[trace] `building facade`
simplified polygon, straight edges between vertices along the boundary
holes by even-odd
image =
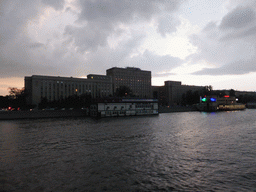
[[[164,106],[175,105],[179,105],[182,101],[182,95],[186,93],[186,92],[190,90],[194,92],[194,91],[198,91],[202,90],[205,86],[200,86],[184,85],[179,81],[165,81],[165,85],[163,86],[154,86],[153,89],[153,98],[155,98],[159,100],[159,104]]]
[[[112,87],[112,80],[111,76],[99,75],[95,75],[91,74],[87,76],[87,79],[83,78],[64,77],[54,76],[42,76],[36,75],[30,76],[25,77],[25,88],[28,95],[28,104],[37,105],[41,102],[42,98],[46,98],[48,102],[51,101],[63,99],[73,95],[91,94],[92,98],[102,97],[106,97],[113,94]]]
[[[160,106],[164,106],[168,105],[167,101],[166,92],[166,87],[164,86],[152,86],[152,91],[153,95],[152,98],[157,99],[158,99],[159,103]]]
[[[139,98],[151,98],[152,94],[151,87],[151,71],[145,71],[138,68],[129,67],[125,68],[119,68],[115,67],[107,70],[107,76],[111,76],[112,77],[113,85],[113,92],[116,93],[117,89],[123,86],[129,87],[132,91],[133,95],[134,95]]]

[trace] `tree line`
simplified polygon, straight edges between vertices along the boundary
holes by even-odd
[[[9,108],[9,107],[17,109],[19,108],[24,109],[28,109],[26,108],[32,107],[28,105],[26,101],[27,94],[25,92],[25,88],[20,89],[13,87],[9,87],[9,95],[4,96],[0,96],[0,108]]]
[[[0,108],[8,108],[10,107],[16,110],[19,109],[29,109],[37,107],[40,109],[51,108],[59,109],[64,108],[87,108],[92,104],[93,100],[91,94],[74,95],[64,98],[62,98],[58,100],[49,101],[46,97],[41,98],[41,102],[37,105],[39,106],[33,105],[28,105],[27,100],[28,95],[26,92],[25,88],[21,88],[21,89],[13,87],[9,87],[8,89],[9,94],[5,96],[0,96]],[[136,97],[135,96],[130,88],[126,86],[120,86],[116,91],[114,95],[114,97],[132,97]],[[109,97],[113,97],[112,95],[109,95]]]
[[[86,108],[90,106],[93,101],[91,94],[83,94],[81,95],[73,95],[66,98],[61,99],[52,101],[48,101],[47,98],[42,98],[38,106],[39,109],[50,108],[58,108],[56,109],[65,108]],[[13,87],[8,87],[9,95],[4,96],[0,96],[0,108],[7,108],[9,107],[17,109],[28,109],[36,107],[35,105],[27,105],[27,98],[28,94],[26,92],[25,87],[20,89]],[[227,94],[227,91],[230,96],[235,96],[235,90],[231,89],[229,91],[221,90],[213,90],[211,86],[205,86],[202,90],[196,91],[189,90],[182,95],[181,101],[181,105],[192,105],[200,102],[200,97],[211,95],[215,95],[216,96],[221,97]],[[121,86],[115,91],[114,97],[127,97],[129,98],[136,97],[130,88],[126,86]],[[254,95],[244,94],[246,95],[238,95],[238,102],[243,103],[247,103],[251,101],[256,101],[256,94]]]

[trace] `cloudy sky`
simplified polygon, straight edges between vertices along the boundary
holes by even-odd
[[[89,74],[105,74],[107,69],[113,67],[138,67],[144,70],[152,70],[152,85],[163,85],[165,80],[182,81],[183,84],[194,85],[212,85],[214,89],[230,89],[252,91],[256,91],[256,0],[250,0],[245,1],[237,0],[114,0],[0,0],[0,95],[8,94],[7,87],[16,87],[20,88],[24,86],[24,76],[41,75],[84,77]]]

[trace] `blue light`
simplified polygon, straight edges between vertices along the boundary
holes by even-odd
[[[216,102],[216,98],[211,98],[209,99],[213,102]]]

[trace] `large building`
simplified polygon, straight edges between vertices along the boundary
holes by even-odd
[[[25,77],[25,88],[28,94],[28,103],[30,104],[37,105],[41,102],[42,98],[46,98],[49,101],[60,100],[68,97],[74,95],[90,94],[94,98],[101,97],[105,97],[113,94],[112,87],[112,79],[110,76],[100,75],[94,75],[90,74],[85,78],[62,77],[56,76],[42,76],[36,75]]]
[[[150,98],[152,97],[151,86],[151,71],[145,71],[138,68],[129,67],[125,68],[121,68],[115,67],[107,70],[107,76],[111,76],[112,77],[113,85],[113,90],[115,94],[116,90],[122,86],[124,86],[129,87],[132,91],[133,95],[134,95],[139,98]]]
[[[119,68],[116,67],[106,70],[107,75],[97,75],[91,74],[87,75],[87,79],[85,78],[62,77],[56,76],[42,76],[36,75],[25,77],[25,88],[28,94],[28,104],[38,105],[44,97],[49,101],[59,100],[74,95],[90,94],[94,98],[99,98],[113,96],[121,86],[125,86],[131,89],[133,95],[137,98],[153,98],[158,99],[160,105],[173,105],[181,103],[182,95],[183,94],[190,90],[194,91],[201,90],[205,87],[199,86],[182,85],[180,81],[165,81],[165,86],[151,86],[151,71],[145,71],[138,68],[129,67],[125,68]]]
[[[181,103],[182,97],[183,94],[190,90],[194,92],[195,91],[199,91],[206,87],[204,86],[198,86],[186,85],[182,85],[180,81],[165,81],[165,85],[163,86],[153,86],[153,97],[159,100],[159,104],[168,106],[171,105],[176,105]]]

